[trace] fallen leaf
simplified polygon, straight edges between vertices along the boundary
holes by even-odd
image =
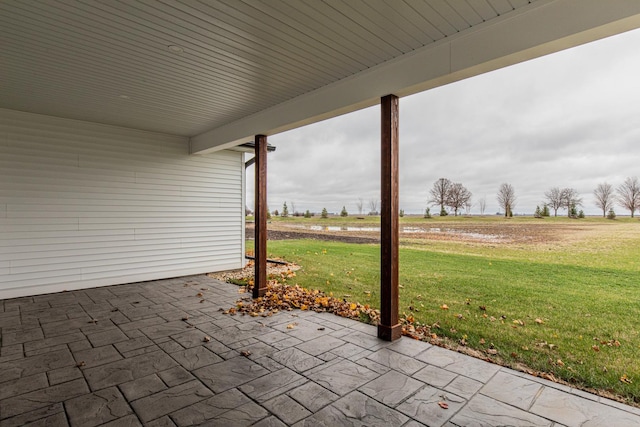
[[[620,381],[627,384],[631,384],[634,382],[630,379],[629,379],[627,375],[625,373],[621,378],[620,376]]]
[[[203,293],[201,292],[200,292],[195,295],[198,297],[203,297]]]
[[[443,304],[439,307],[443,310],[447,310],[450,308],[446,305],[448,304]]]
[[[318,328],[317,329],[317,330],[322,331],[326,330],[325,329],[325,327],[320,327]]]
[[[535,323],[539,324],[543,324],[545,322],[542,319],[538,318],[536,318],[535,321]]]
[[[597,345],[593,345],[592,348],[594,351],[599,352],[600,350],[599,346]]]
[[[558,359],[556,363],[557,363],[558,366],[565,366],[564,362],[560,359]]]
[[[190,318],[187,316],[183,316],[181,320],[184,321],[186,321]]]
[[[439,403],[438,401],[438,405],[443,409],[448,409],[448,404],[445,402],[440,401]]]
[[[207,336],[206,335],[203,339],[203,342],[209,342],[211,341],[211,337]]]
[[[497,349],[488,349],[487,352],[488,354],[495,355],[499,352],[498,351]]]
[[[83,361],[79,361],[81,362],[78,362],[76,366],[78,367],[82,367],[86,365],[87,364]]]
[[[247,350],[244,350],[240,352],[241,355],[245,357],[249,357],[252,353],[251,352]]]
[[[294,329],[295,327],[296,325],[297,327],[297,323],[291,323],[287,325],[286,328],[289,329]]]

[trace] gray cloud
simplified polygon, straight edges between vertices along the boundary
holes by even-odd
[[[441,176],[463,184],[474,194],[473,201],[486,197],[488,214],[498,210],[495,194],[501,182],[509,182],[515,187],[518,200],[515,212],[530,214],[542,202],[546,189],[555,186],[576,188],[585,200],[584,212],[597,214],[591,193],[597,184],[605,181],[617,186],[626,176],[640,176],[640,56],[636,54],[640,39],[640,30],[631,32],[400,99],[400,161],[401,207],[412,214],[424,211],[429,187]],[[284,201],[294,202],[298,211],[310,210],[318,212],[324,207],[337,213],[344,204],[350,212],[354,212],[358,198],[368,201],[379,198],[379,108],[377,106],[270,137],[277,150],[269,155],[268,197],[270,209],[280,209]],[[248,170],[247,205],[253,206],[253,167]]]

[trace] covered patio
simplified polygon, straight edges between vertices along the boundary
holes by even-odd
[[[250,294],[241,294],[238,287],[201,275],[6,300],[0,301],[0,323],[2,338],[0,365],[0,426],[46,425],[51,426],[182,426],[203,425],[236,426],[449,426],[640,426],[640,410],[603,398],[424,343],[406,338],[392,342],[378,340],[374,326],[330,314],[296,310],[267,317],[235,316],[222,313]]]
[[[0,1],[0,396],[0,425],[304,425],[640,425],[638,410],[415,341],[401,339],[398,318],[398,222],[400,101],[402,97],[640,27],[640,2],[619,0],[483,0],[476,3],[382,0],[377,2],[149,1]],[[380,105],[381,157],[381,194],[381,322],[377,328],[326,314],[307,312],[280,313],[270,318],[229,316],[219,311],[234,305],[239,295],[236,287],[213,280],[202,274],[244,266],[245,159],[242,145],[253,140],[256,154],[256,275],[255,298],[266,290],[267,139],[271,135],[374,105]]]

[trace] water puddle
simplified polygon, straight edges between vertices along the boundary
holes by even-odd
[[[400,232],[414,234],[418,233],[447,234],[476,240],[489,241],[497,241],[505,238],[505,236],[493,234],[487,234],[460,230],[449,228],[434,227],[426,228],[411,226],[407,226],[403,227],[400,227]],[[361,232],[380,232],[380,227],[339,226],[303,225],[292,225],[289,227],[293,228],[304,229],[312,231],[329,232]]]

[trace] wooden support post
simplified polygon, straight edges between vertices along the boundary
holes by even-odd
[[[392,341],[401,337],[401,326],[399,322],[399,295],[398,276],[399,258],[398,254],[399,246],[399,98],[394,95],[387,95],[381,99],[381,320],[378,326],[378,337],[385,340]]]
[[[264,135],[255,135],[255,142],[255,229],[254,250],[255,254],[253,298],[257,298],[265,294],[267,286],[267,179],[267,137]]]

